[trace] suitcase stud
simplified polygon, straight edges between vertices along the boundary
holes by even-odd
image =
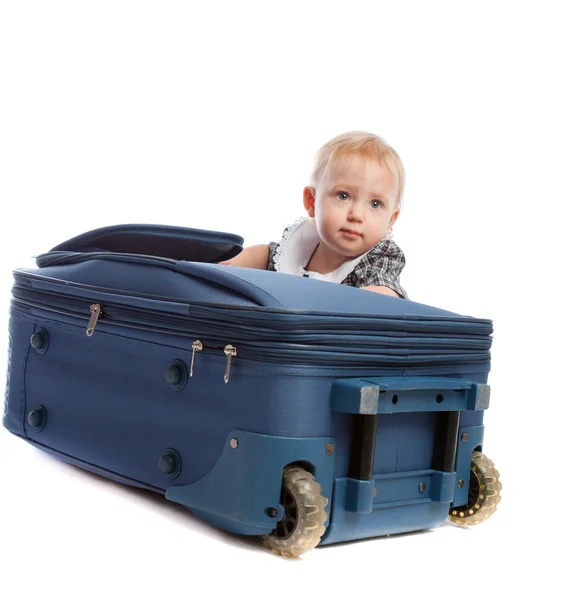
[[[31,336],[30,341],[31,346],[40,354],[46,353],[49,343],[49,338],[46,330],[40,329]]]
[[[165,378],[168,384],[174,389],[178,391],[182,390],[185,386],[188,380],[188,373],[186,365],[180,360],[176,360],[166,369]]]
[[[44,427],[46,423],[46,411],[43,406],[39,406],[28,413],[28,422],[32,429],[37,432],[41,431]]]
[[[167,449],[164,454],[160,457],[159,462],[159,467],[162,472],[166,475],[171,478],[176,478],[180,474],[181,470],[181,459],[179,454],[173,449]]]

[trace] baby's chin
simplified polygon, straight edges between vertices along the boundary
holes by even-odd
[[[377,240],[372,243],[372,240],[366,243],[365,239],[354,240],[346,241],[333,245],[333,250],[349,258],[355,258],[363,254],[375,246],[382,240]]]
[[[364,245],[358,246],[354,248],[332,245],[331,248],[334,252],[339,254],[346,260],[357,258],[366,252],[371,249],[372,246],[365,248],[364,249]]]

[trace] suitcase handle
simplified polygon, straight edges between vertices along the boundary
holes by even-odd
[[[52,248],[51,252],[111,252],[125,254],[145,255],[176,260],[186,260],[204,262],[217,262],[231,258],[240,253],[244,241],[242,237],[234,234],[166,225],[134,224],[126,224],[100,228],[83,233]]]
[[[467,410],[486,410],[490,403],[490,388],[488,384],[475,383],[464,379],[421,377],[399,377],[397,378],[352,378],[335,380],[332,386],[331,399],[331,407],[334,412],[365,415],[370,415],[412,412],[441,412]]]
[[[485,384],[475,383],[462,379],[423,377],[404,377],[402,378],[354,378],[337,380],[333,383],[331,395],[331,406],[333,411],[355,415],[348,475],[351,479],[364,482],[373,479],[374,457],[378,418],[380,414],[433,411],[438,413],[437,433],[434,442],[434,450],[432,468],[440,472],[450,473],[454,471],[461,410],[483,410],[489,407],[490,387]]]

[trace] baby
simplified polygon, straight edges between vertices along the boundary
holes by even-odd
[[[361,132],[351,132],[333,138],[318,151],[312,178],[312,185],[304,188],[303,203],[308,215],[285,229],[280,242],[247,247],[237,256],[220,264],[270,270],[334,282],[396,297],[407,298],[406,291],[399,285],[399,277],[406,261],[401,250],[390,238],[392,227],[399,215],[403,191],[404,171],[399,155],[377,135]]]

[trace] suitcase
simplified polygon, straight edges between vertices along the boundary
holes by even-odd
[[[10,432],[65,461],[124,484],[150,489],[181,505],[217,527],[240,534],[262,536],[266,547],[282,556],[297,556],[319,545],[431,528],[449,519],[464,526],[479,523],[495,512],[502,486],[493,463],[482,453],[484,410],[488,408],[492,321],[463,316],[419,303],[291,275],[216,264],[240,253],[243,241],[238,235],[158,225],[122,225],[93,230],[63,243],[36,258],[37,268],[15,269],[9,325],[9,360],[3,424]]]

